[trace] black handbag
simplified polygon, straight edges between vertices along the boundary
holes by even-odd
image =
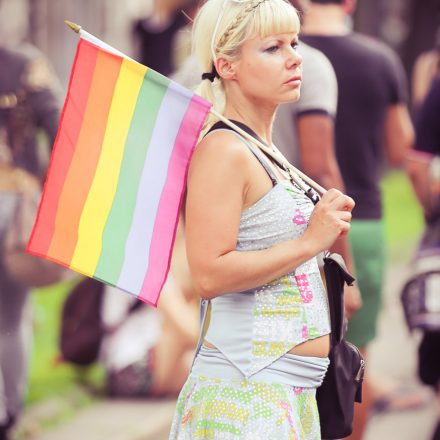
[[[327,253],[324,259],[324,273],[329,302],[331,326],[331,350],[329,356],[330,364],[322,385],[318,388],[316,395],[321,427],[321,437],[325,439],[338,439],[346,437],[352,433],[352,427],[355,402],[361,402],[362,396],[362,385],[365,363],[357,347],[344,339],[345,327],[343,289],[346,282],[349,286],[355,280],[348,272],[341,256],[334,253]]]

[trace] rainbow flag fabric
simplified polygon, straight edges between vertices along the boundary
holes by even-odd
[[[29,253],[49,259],[81,273],[122,289],[153,305],[157,304],[158,298],[168,273],[180,208],[185,188],[188,165],[202,126],[211,107],[210,103],[156,72],[136,62],[109,52],[81,38],[78,44],[69,85],[37,218],[28,245]]]

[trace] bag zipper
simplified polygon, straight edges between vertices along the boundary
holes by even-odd
[[[353,347],[360,357],[360,365],[355,377],[355,380],[358,382],[362,382],[364,375],[365,365],[365,361],[362,356],[362,355],[359,350],[355,345],[350,342],[346,340],[346,342],[349,346]]]
[[[355,378],[356,381],[358,382],[362,382],[363,380],[365,367],[365,363],[364,359],[361,359],[360,364],[360,366],[357,374]]]

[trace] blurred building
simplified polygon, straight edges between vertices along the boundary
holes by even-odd
[[[130,31],[130,23],[136,17],[147,14],[151,6],[152,0],[21,0],[3,0],[0,4],[0,41],[6,41],[13,43],[26,40],[34,44],[42,50],[51,61],[64,87],[67,87],[68,80],[77,40],[76,35],[66,27],[64,20],[69,20],[80,24],[83,28],[129,55],[132,54]]]
[[[130,35],[131,23],[134,18],[147,14],[154,0],[0,0],[0,41],[16,42],[25,39],[39,47],[50,59],[63,85],[67,84],[77,38],[64,24],[65,18],[80,24],[91,33],[105,40],[127,54],[133,55]],[[393,47],[401,56],[409,74],[416,56],[423,51],[433,46],[435,31],[439,25],[440,11],[440,0],[358,0],[358,8],[354,24],[358,31],[378,37]]]

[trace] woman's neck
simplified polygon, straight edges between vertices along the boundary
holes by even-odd
[[[269,145],[272,145],[272,127],[276,112],[277,106],[272,104],[251,102],[243,98],[241,99],[227,99],[224,112],[225,117],[244,123],[250,128],[264,141]]]

